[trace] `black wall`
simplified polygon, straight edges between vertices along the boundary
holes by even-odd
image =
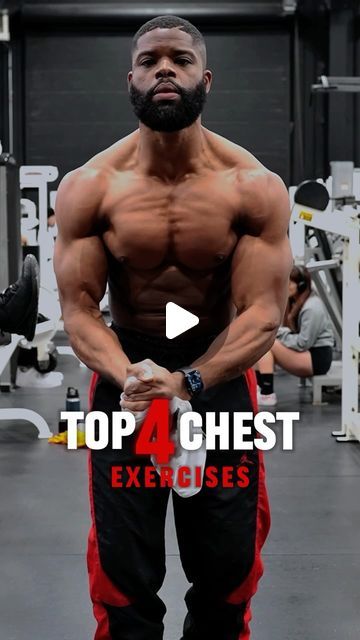
[[[88,158],[136,128],[137,124],[132,112],[127,93],[126,76],[130,66],[130,34],[99,33],[85,34],[73,33],[69,34],[47,34],[27,35],[25,42],[25,110],[26,134],[25,161],[29,164],[57,164],[61,174],[85,162]],[[214,71],[214,82],[203,119],[205,126],[249,149],[265,164],[288,181],[289,177],[290,66],[289,61],[289,34],[283,29],[250,27],[245,30],[205,33],[208,49],[209,67]]]
[[[354,160],[357,167],[360,167],[360,94],[358,94],[355,99],[355,106],[354,129],[355,145]],[[355,75],[360,77],[360,19],[358,19],[355,24],[354,34],[355,42],[354,71]]]
[[[281,0],[238,0],[232,3],[208,2],[197,5],[177,0],[178,13],[193,20],[206,36],[209,52],[209,65],[214,71],[214,84],[204,116],[204,124],[247,148],[269,167],[279,173],[288,184],[316,176],[327,176],[330,159],[350,159],[360,164],[360,98],[335,98],[341,109],[334,108],[334,96],[311,96],[311,86],[321,74],[332,75],[337,68],[345,75],[360,74],[360,38],[358,1],[352,0],[299,0],[297,14],[283,17]],[[137,3],[120,1],[72,0],[71,4],[54,0],[10,0],[14,77],[14,152],[20,163],[41,163],[58,165],[62,174],[137,127],[127,98],[126,75],[130,65],[129,50],[131,35],[142,22],[152,16],[148,12],[164,13],[168,2],[144,4],[145,12],[136,13]],[[7,140],[7,109],[5,45],[0,43],[0,138]],[[332,158],[334,148],[342,153],[343,158]],[[116,19],[106,17],[106,9],[114,13]],[[347,32],[341,25],[346,12]],[[67,9],[71,6],[79,8],[75,11]]]

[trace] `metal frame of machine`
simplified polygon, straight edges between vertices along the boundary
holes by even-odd
[[[304,265],[307,261],[306,228],[309,227],[342,236],[343,240],[342,273],[342,387],[341,429],[332,433],[339,442],[354,441],[360,441],[359,384],[359,363],[360,341],[359,332],[360,310],[360,280],[359,276],[360,256],[360,208],[355,198],[353,204],[342,204],[330,198],[327,208],[322,211],[294,202],[294,196],[296,189],[292,187],[289,192],[292,203],[292,211],[289,231],[289,235],[295,263]],[[355,168],[354,177],[354,191],[360,190],[360,171]],[[330,194],[332,187],[332,177],[324,183]],[[332,293],[329,289],[329,299]]]

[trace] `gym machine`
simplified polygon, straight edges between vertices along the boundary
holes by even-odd
[[[342,390],[341,429],[332,433],[339,442],[360,441],[359,384],[359,363],[360,341],[359,329],[360,315],[360,281],[359,276],[360,252],[360,169],[355,169],[352,162],[332,162],[331,167],[331,176],[325,181],[307,181],[296,187],[290,187],[290,196],[292,207],[289,235],[294,258],[296,264],[305,264],[310,269],[319,294],[326,305],[334,324],[336,334],[341,333],[342,355]],[[332,244],[336,249],[333,254],[317,262],[316,253],[322,250],[324,255],[331,251]],[[320,241],[320,246],[314,247],[311,242],[314,231],[326,234],[317,236]],[[342,299],[338,296],[339,274],[341,278]],[[321,246],[321,238],[328,240],[325,250]],[[341,328],[338,324],[341,317]]]
[[[0,286],[2,290],[17,279],[19,274],[21,261],[20,208],[19,171],[15,161],[11,155],[3,154],[0,158],[0,248],[1,252],[0,269]],[[47,438],[52,435],[48,425],[42,416],[36,412],[25,408],[2,408],[0,410],[0,420],[23,420],[31,422],[38,430],[39,438]],[[17,335],[11,335],[10,343],[0,346],[0,372],[1,380],[0,387],[2,391],[9,391],[11,387],[10,381],[12,376],[10,371],[12,355],[23,338]],[[54,330],[53,322],[49,321],[37,325],[34,341],[47,339],[47,332]]]

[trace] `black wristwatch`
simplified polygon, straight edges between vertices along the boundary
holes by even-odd
[[[192,399],[200,394],[204,387],[200,372],[196,369],[192,369],[188,367],[176,369],[184,374],[186,388]]]

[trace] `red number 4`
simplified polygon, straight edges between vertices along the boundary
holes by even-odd
[[[170,437],[169,404],[169,399],[155,399],[151,403],[135,444],[135,453],[143,455],[155,455],[158,464],[168,464],[170,456],[175,452],[175,446]]]

